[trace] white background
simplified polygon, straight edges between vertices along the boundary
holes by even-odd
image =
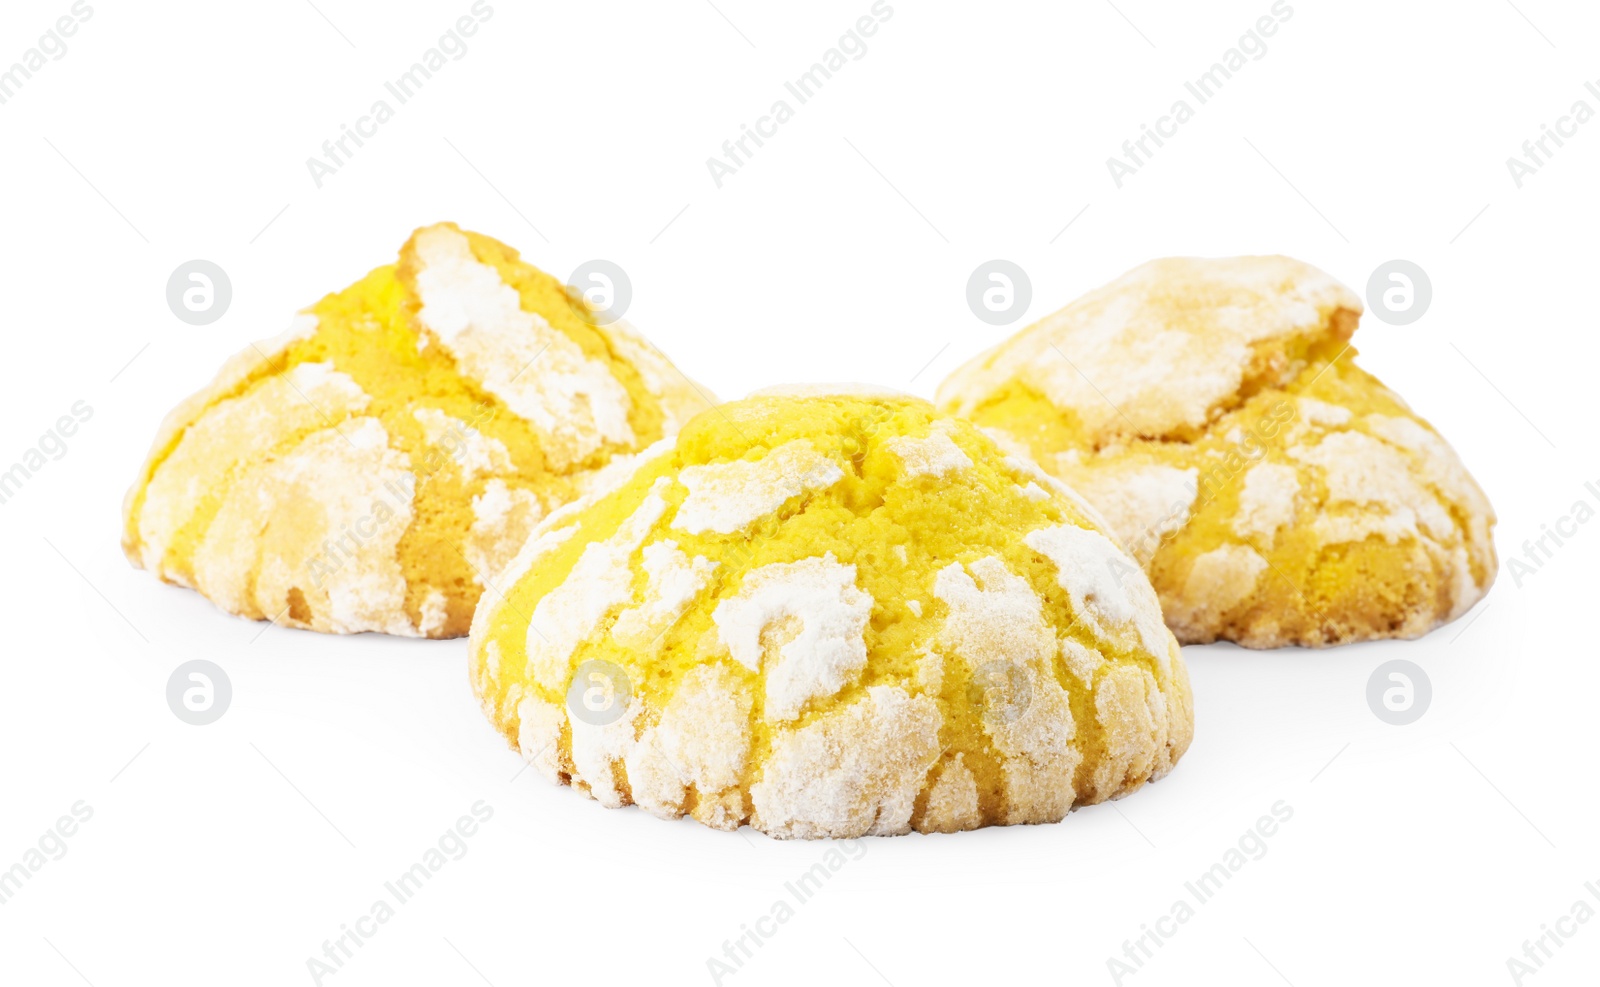
[[[307,964],[479,799],[494,807],[493,820],[326,984],[712,983],[706,963],[828,850],[609,810],[525,774],[476,709],[464,675],[465,643],[326,637],[243,622],[128,565],[118,549],[120,500],[163,413],[248,341],[278,332],[292,312],[391,258],[413,227],[447,218],[503,239],[560,276],[594,256],[623,264],[635,285],[629,319],[719,396],[789,380],[864,380],[928,395],[950,369],[1019,327],[984,326],[965,308],[965,280],[980,261],[1006,257],[1032,275],[1031,321],[1145,259],[1170,254],[1288,253],[1319,265],[1361,292],[1375,265],[1406,257],[1432,275],[1433,307],[1406,328],[1364,319],[1359,358],[1450,438],[1497,506],[1502,560],[1569,511],[1600,472],[1594,437],[1597,119],[1519,190],[1504,161],[1564,113],[1600,75],[1600,11],[1554,0],[1411,3],[1305,0],[1253,61],[1120,190],[1104,163],[1269,10],[1269,1],[928,4],[904,0],[853,60],[719,190],[705,165],[870,8],[868,0],[818,0],[778,15],[755,0],[520,5],[501,0],[460,61],[452,61],[319,190],[304,165],[469,8],[469,2],[94,3],[91,19],[0,111],[4,339],[0,465],[10,465],[80,398],[95,415],[0,512],[6,633],[0,694],[0,868],[12,865],[79,799],[95,814],[0,912],[0,979],[15,984],[309,984]],[[1514,983],[1506,963],[1600,879],[1593,834],[1594,612],[1600,524],[1590,523],[1519,587],[1507,570],[1474,614],[1419,641],[1254,653],[1224,646],[1185,649],[1196,691],[1197,739],[1174,774],[1121,803],[1086,809],[1058,825],[871,841],[726,984],[1113,983],[1107,964],[1279,799],[1294,816],[1127,984]],[[216,261],[232,276],[232,308],[213,326],[183,325],[164,303],[167,275],[192,257]],[[167,676],[189,658],[216,660],[233,679],[233,707],[213,726],[187,726],[166,707]],[[1433,704],[1413,726],[1386,726],[1367,708],[1365,684],[1379,663],[1402,656],[1427,669]],[[0,66],[19,56],[69,7],[67,0],[9,0],[0,10]],[[1527,984],[1589,983],[1600,964],[1600,920],[1590,921]]]

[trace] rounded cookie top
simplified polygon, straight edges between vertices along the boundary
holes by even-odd
[[[124,550],[132,561],[168,581],[196,588],[230,613],[328,632],[378,631],[445,638],[465,634],[484,581],[511,558],[544,514],[582,495],[600,470],[671,432],[707,402],[691,384],[625,324],[602,325],[582,299],[493,239],[443,224],[417,230],[394,263],[307,308],[278,338],[251,345],[228,362],[213,382],[169,413],[125,502]]]
[[[1308,363],[1333,356],[1354,331],[1362,303],[1349,289],[1314,267],[1284,256],[1221,258],[1170,258],[1147,262],[1027,328],[957,369],[938,389],[939,406],[967,417],[996,404],[1038,420],[1065,420],[1055,428],[1076,445],[1096,448],[1121,438],[1189,437],[1253,390],[1285,383]]]
[[[1034,384],[1049,374],[1026,368],[980,395],[970,385],[1004,363],[992,353],[945,382],[946,399],[1088,498],[1151,576],[1169,625],[1184,644],[1229,639],[1251,647],[1319,646],[1380,637],[1416,637],[1466,611],[1486,592],[1495,575],[1492,507],[1449,445],[1395,394],[1357,366],[1350,338],[1360,306],[1329,278],[1282,258],[1241,258],[1224,262],[1158,262],[1140,269],[1039,324],[1067,327],[1050,338],[1062,351],[1038,357],[1071,372],[1101,406],[1096,419],[1079,404],[1059,403]],[[1176,395],[1165,402],[1141,396],[1164,386]],[[1276,302],[1261,296],[1275,283],[1284,296]],[[1167,355],[1148,347],[1163,339],[1173,347]],[[1011,342],[993,352],[1013,353]]]
[[[470,647],[472,683],[490,720],[540,773],[613,807],[633,803],[664,817],[687,815],[719,829],[750,824],[779,837],[852,837],[1060,820],[1071,807],[1124,794],[1169,770],[1188,745],[1193,723],[1186,671],[1146,578],[1069,492],[1026,459],[1008,456],[978,429],[907,396],[826,393],[751,397],[701,413],[679,435],[644,452],[633,474],[546,518],[474,621]]]

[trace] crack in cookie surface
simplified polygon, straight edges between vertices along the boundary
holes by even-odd
[[[1101,511],[1126,549],[1144,566],[1159,593],[1168,624],[1184,644],[1229,639],[1250,647],[1323,646],[1381,637],[1416,637],[1465,612],[1486,592],[1496,572],[1490,503],[1447,443],[1382,383],[1356,366],[1350,339],[1360,314],[1360,300],[1325,274],[1288,258],[1235,258],[1223,260],[1172,259],[1143,266],[1019,334],[952,375],[939,389],[942,406],[966,413],[1082,493]]]
[[[549,781],[570,785],[609,806],[635,803],[662,817],[689,816],[719,829],[751,824],[778,837],[887,835],[1059,820],[1073,807],[1123,795],[1169,771],[1188,745],[1193,723],[1187,674],[1143,572],[1109,538],[1094,511],[1032,465],[1009,456],[981,431],[914,398],[813,388],[752,397],[701,415],[641,456],[634,474],[547,519],[473,623],[471,682],[490,720]],[[590,696],[627,699],[598,713],[585,704]]]
[[[486,580],[512,559],[542,516],[583,495],[602,472],[678,427],[706,404],[699,391],[625,325],[600,325],[586,304],[498,241],[442,223],[416,231],[396,264],[382,267],[303,312],[285,335],[251,346],[228,362],[214,382],[169,414],[125,503],[124,549],[131,560],[168,581],[196,587],[231,613],[329,632],[375,631],[433,637],[464,635]],[[356,434],[395,453],[374,471],[359,457],[333,455],[323,444],[328,436],[357,449]],[[218,529],[219,518],[254,529]]]

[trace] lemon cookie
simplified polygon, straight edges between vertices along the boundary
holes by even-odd
[[[228,361],[213,382],[169,413],[125,502],[124,550],[132,562],[173,583],[193,587],[230,613],[316,630],[449,637],[465,634],[486,579],[511,559],[543,516],[582,495],[604,471],[674,430],[708,400],[640,337],[621,322],[603,326],[582,299],[493,239],[443,224],[418,230],[402,249],[398,264],[383,266],[302,313],[282,336],[252,345]]]
[[[1155,584],[1169,625],[1184,644],[1226,639],[1251,647],[1322,646],[1374,638],[1417,637],[1465,612],[1487,591],[1496,571],[1490,503],[1446,442],[1393,392],[1357,366],[1349,342],[1363,308],[1356,295],[1318,269],[1281,256],[1223,259],[1166,259],[1145,264],[1051,315],[958,369],[939,389],[940,407],[969,417],[1082,493],[1100,510]]]
[[[746,822],[776,837],[856,837],[1059,821],[1073,807],[1124,795],[1170,770],[1190,741],[1193,714],[1186,670],[1147,579],[1106,534],[1093,510],[1028,460],[1007,455],[977,429],[914,398],[868,389],[808,388],[755,395],[696,416],[677,437],[648,449],[631,477],[547,517],[505,574],[504,594],[487,601],[473,620],[471,682],[495,728],[550,782],[569,784],[610,808],[634,803],[663,818],[690,816],[709,826],[733,830]]]

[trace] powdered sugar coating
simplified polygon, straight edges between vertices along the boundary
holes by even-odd
[[[1246,474],[1239,496],[1239,511],[1233,523],[1234,531],[1242,537],[1262,540],[1270,547],[1279,530],[1294,518],[1296,511],[1296,498],[1300,490],[1299,473],[1288,465],[1265,462],[1251,467]]]
[[[297,591],[301,604],[327,614],[329,629],[339,633],[375,630],[401,634],[415,633],[402,607],[406,587],[396,548],[412,517],[408,457],[390,448],[387,433],[375,418],[351,418],[341,428],[316,430],[280,458],[253,465],[226,491],[192,559],[196,589],[234,612],[261,611]],[[312,574],[307,579],[302,559],[313,558]]]
[[[607,444],[630,445],[636,440],[627,416],[632,403],[625,389],[604,365],[588,357],[572,339],[552,328],[543,318],[522,308],[517,292],[503,281],[495,269],[477,260],[465,235],[447,227],[433,227],[418,234],[416,244],[419,263],[416,280],[421,306],[417,318],[455,358],[465,374],[501,399],[511,411],[531,423],[547,439],[546,455],[560,466],[583,459]],[[536,360],[542,361],[538,373],[522,372]]]
[[[659,721],[645,730],[627,756],[626,764],[634,799],[646,810],[669,819],[683,814],[688,795],[695,794],[695,818],[717,828],[737,827],[743,812],[730,817],[723,808],[731,803],[742,805],[742,797],[737,791],[746,769],[751,745],[750,719],[752,702],[749,691],[739,677],[723,667],[712,665],[692,669],[662,711]]]
[[[1167,607],[1167,619],[1172,626],[1183,629],[1200,628],[1221,622],[1236,608],[1250,599],[1268,566],[1266,559],[1248,545],[1227,544],[1195,557],[1181,591]]]
[[[717,564],[700,555],[691,559],[672,541],[657,541],[644,547],[642,565],[647,577],[643,602],[620,613],[612,629],[612,634],[620,644],[638,652],[655,647],[663,633],[678,620],[689,605],[705,588]]]
[[[760,777],[751,788],[754,824],[776,837],[851,838],[866,835],[898,835],[908,833],[916,795],[940,752],[938,737],[941,716],[933,700],[890,686],[874,686],[859,700],[808,725],[780,734]]]
[[[509,452],[502,442],[486,436],[460,419],[433,408],[416,408],[412,415],[423,427],[426,442],[440,451],[468,478],[510,472],[513,468]]]
[[[971,468],[973,464],[969,456],[952,441],[949,435],[949,426],[942,422],[937,422],[925,437],[902,436],[891,439],[888,443],[889,447],[901,460],[908,476],[942,477],[952,473]]]
[[[325,363],[305,363],[236,397],[223,399],[204,409],[182,433],[173,451],[165,457],[165,468],[152,477],[145,489],[145,507],[137,521],[141,565],[154,571],[163,568],[173,539],[211,494],[216,476],[243,469],[264,458],[267,452],[308,429],[325,427],[329,414],[343,417],[363,411],[371,399],[352,379]],[[173,576],[187,583],[186,574],[179,570]]]
[[[472,571],[473,578],[481,584],[488,582],[515,556],[543,515],[543,505],[535,492],[513,486],[497,477],[487,481],[482,491],[471,499],[473,520],[463,551]]]
[[[1134,633],[1151,653],[1162,656],[1167,649],[1168,639],[1162,623],[1160,605],[1146,580],[1138,578],[1139,569],[1117,545],[1100,533],[1072,525],[1061,525],[1029,532],[1023,542],[1046,556],[1056,567],[1059,584],[1071,594],[1074,604],[1090,619],[1100,623],[1103,634]]]
[[[731,657],[753,671],[761,671],[765,652],[776,649],[776,657],[767,659],[765,717],[781,721],[793,720],[812,697],[832,695],[860,674],[868,658],[863,634],[874,601],[855,586],[856,567],[841,564],[830,554],[823,557],[765,566],[749,573],[737,594],[720,603],[711,616]],[[763,645],[763,637],[769,630],[791,621],[798,624],[775,649]]]
[[[686,815],[722,830],[749,824],[781,838],[852,837],[1056,821],[1078,806],[1119,795],[1168,770],[1189,743],[1191,719],[1187,679],[1176,646],[1154,612],[1154,593],[1087,582],[1080,563],[1120,558],[1133,585],[1145,579],[1077,498],[1030,463],[1011,461],[979,431],[911,399],[830,396],[751,399],[691,420],[673,449],[648,455],[610,491],[551,514],[534,534],[535,548],[506,568],[506,596],[481,610],[472,638],[472,680],[487,714],[541,771],[611,806],[633,803],[662,818]],[[746,491],[705,471],[738,463],[757,470],[787,448],[831,481],[794,503],[790,493],[755,524],[680,524],[717,515]],[[576,671],[594,661],[625,677],[629,704],[622,715],[601,723],[570,705]],[[1140,712],[1089,714],[1102,679],[1125,666],[1149,675],[1157,699],[1140,694]],[[957,470],[907,470],[906,442],[944,437],[968,462]],[[1120,737],[1114,749],[1101,743],[1108,730]]]
[[[1001,559],[991,556],[972,562],[970,576],[958,562],[938,571],[933,594],[947,605],[949,611],[938,643],[973,668],[1003,667],[1000,680],[1009,685],[1020,679],[1022,686],[1009,694],[986,698],[982,727],[1004,759],[1003,777],[1007,793],[1007,824],[1059,822],[1075,801],[1073,775],[1082,756],[1073,744],[1077,727],[1070,711],[1070,697],[1054,676],[1056,636],[1044,621],[1041,602],[1027,582],[1010,571]]]
[[[1146,264],[1041,321],[959,370],[939,390],[945,408],[967,414],[1081,492],[1101,510],[1158,590],[1168,623],[1184,643],[1229,639],[1252,647],[1321,646],[1373,638],[1417,636],[1469,609],[1487,590],[1496,573],[1490,504],[1449,446],[1398,397],[1355,365],[1350,339],[1360,314],[1360,300],[1326,275],[1287,257],[1172,259]]]
[[[1079,472],[1074,475],[1075,488],[1091,502],[1100,505],[1102,513],[1124,548],[1141,564],[1147,563],[1154,555],[1164,538],[1183,527],[1190,517],[1198,492],[1198,471],[1151,463],[1130,463],[1121,467]]]
[[[1247,383],[1262,380],[1286,383],[1293,365],[1256,361],[1259,347],[1319,339],[1333,319],[1348,319],[1351,330],[1362,303],[1348,288],[1311,266],[1286,257],[1241,257],[1216,259],[1172,258],[1152,261],[1091,292],[958,369],[939,388],[938,403],[964,415],[974,411],[986,397],[1018,381],[1037,391],[1056,407],[1073,414],[1084,425],[1091,448],[1128,434],[1159,436],[1206,426],[1216,408],[1232,399]]]
[[[575,648],[594,633],[609,610],[629,598],[633,577],[629,563],[667,507],[661,495],[669,482],[659,479],[640,506],[609,539],[590,543],[575,563],[567,580],[539,601],[528,622],[528,678],[549,689],[565,690]]]
[[[710,531],[728,533],[742,530],[779,510],[790,498],[826,489],[844,477],[842,469],[801,439],[778,446],[756,461],[738,460],[727,463],[686,467],[678,478],[689,492],[673,520],[673,527],[694,534]]]
[[[593,312],[554,279],[523,262],[504,244],[442,224],[417,231],[392,263],[323,298],[276,338],[252,344],[227,362],[212,383],[169,413],[124,504],[123,547],[130,560],[170,582],[197,588],[224,609],[254,619],[334,633],[369,631],[449,638],[466,633],[477,603],[546,513],[605,484],[609,469],[675,429],[711,400],[630,328],[598,324]],[[280,510],[266,523],[265,505],[249,501],[262,482],[282,484],[291,463],[305,464],[304,441],[326,429],[347,446],[343,451],[319,451],[301,511]],[[350,443],[363,418],[374,421],[397,459],[376,463],[376,454]],[[316,503],[324,495],[342,504],[355,490],[366,502],[325,516]],[[347,582],[367,587],[335,611]],[[254,529],[234,523],[247,516],[261,522]],[[344,469],[368,469],[360,478],[340,475]]]

